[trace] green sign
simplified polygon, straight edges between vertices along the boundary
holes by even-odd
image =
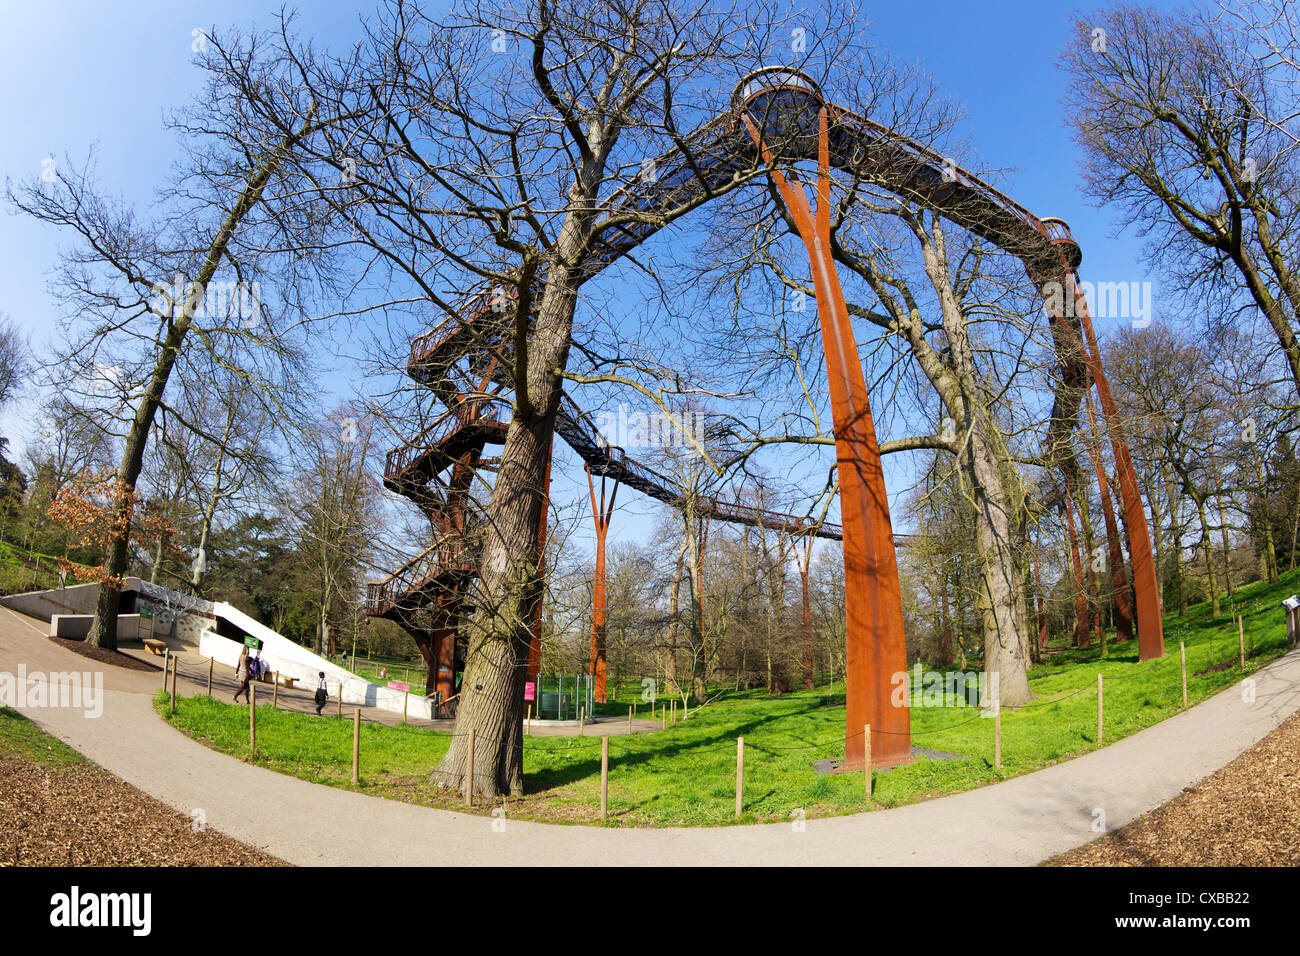
[[[139,606],[139,614],[142,619],[153,619],[153,606],[143,604]]]
[[[259,646],[260,643],[258,639],[252,636],[246,636],[244,642],[245,645],[250,648],[256,650]]]

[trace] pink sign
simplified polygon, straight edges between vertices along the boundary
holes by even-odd
[[[390,681],[386,684],[388,688],[405,692],[409,692],[410,688],[410,684],[394,681]]]
[[[524,690],[524,701],[535,701],[535,692],[536,686],[534,682],[526,682]]]

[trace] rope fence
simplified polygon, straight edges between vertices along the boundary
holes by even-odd
[[[563,746],[535,746],[538,736],[524,735],[524,755],[582,752],[600,753],[601,819],[608,817],[608,779],[611,752],[621,758],[681,753],[692,757],[729,752],[736,753],[736,816],[743,813],[744,750],[783,755],[840,748],[867,735],[865,802],[871,803],[872,783],[870,735],[894,736],[897,732],[867,727],[849,735],[838,734],[819,741],[795,745],[771,743],[741,735],[731,741],[703,746],[631,732],[624,736],[599,735],[597,723],[586,727],[598,734],[548,738],[565,742]],[[1056,706],[1082,695],[1096,694],[1097,703],[1094,747],[1103,746],[1105,685],[1120,685],[1139,676],[1149,680],[1155,674],[1178,673],[1178,686],[1171,692],[1178,706],[1187,707],[1187,645],[1178,639],[1179,652],[1148,663],[1141,672],[1105,675],[1099,669],[1096,686],[1081,687],[1052,698],[1006,709],[1011,714],[1022,714]],[[348,705],[353,731],[351,744],[352,784],[361,788],[361,725],[401,727],[406,731],[447,739],[448,749],[467,737],[459,786],[466,806],[473,805],[473,790],[494,775],[474,769],[475,731],[458,732],[410,725],[403,716],[401,725],[369,715],[362,706]],[[1197,656],[1208,663],[1192,676],[1202,676],[1236,663],[1245,671],[1244,616],[1258,612],[1258,607],[1240,608],[1235,632],[1222,642],[1210,639],[1194,646]],[[169,652],[164,659],[162,691],[169,694],[170,714],[176,711],[176,683],[178,674],[193,683],[207,687],[207,696],[211,697],[213,682],[212,662],[203,656],[194,660]],[[993,725],[993,769],[1002,770],[1002,704],[995,698],[988,704],[955,704],[978,709],[978,713],[942,726],[908,732],[914,738],[943,734],[983,719]],[[257,697],[269,694],[265,688],[258,694],[256,679],[250,686],[249,749],[257,755],[257,710]],[[279,686],[273,673],[270,704],[278,710]],[[678,718],[674,712],[673,725],[698,714],[711,700]],[[911,680],[909,701],[927,693]],[[954,701],[962,699],[961,685],[953,684]],[[335,717],[343,718],[343,703],[336,700]],[[1066,726],[1074,724],[1078,716],[1066,717]],[[949,688],[946,682],[943,688],[945,703]],[[666,707],[662,725],[668,727]],[[1173,639],[1182,638],[1184,632],[1175,632]],[[1095,663],[1106,665],[1104,657]]]

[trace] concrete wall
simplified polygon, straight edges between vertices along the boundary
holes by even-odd
[[[91,583],[44,591],[39,591],[10,595],[0,598],[0,603],[29,616],[49,620],[56,614],[93,614],[99,593],[99,584]]]
[[[54,637],[82,640],[88,635],[94,618],[93,614],[78,615],[56,614],[50,619],[49,636]],[[141,627],[143,623],[139,614],[118,615],[118,639],[124,641],[132,641],[140,639]]]

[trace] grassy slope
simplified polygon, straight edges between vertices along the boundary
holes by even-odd
[[[0,758],[21,758],[51,768],[85,765],[89,763],[82,755],[56,738],[44,732],[32,721],[11,708],[0,706]]]
[[[1166,617],[1167,657],[1137,664],[1135,643],[1111,646],[1108,658],[1099,659],[1098,648],[1062,650],[1030,673],[1035,702],[1017,711],[1003,711],[1003,768],[993,768],[993,723],[968,706],[923,706],[922,695],[914,693],[912,715],[913,744],[960,756],[955,760],[921,759],[874,777],[874,806],[896,806],[1005,779],[1087,752],[1096,746],[1096,675],[1102,673],[1106,683],[1105,740],[1109,743],[1175,714],[1181,707],[1178,640],[1187,641],[1189,702],[1195,703],[1240,680],[1235,618],[1211,619],[1208,604],[1191,607],[1186,619]],[[799,808],[809,817],[862,811],[863,779],[860,775],[826,776],[814,772],[813,760],[843,756],[844,693],[838,693],[822,688],[767,699],[760,691],[726,695],[686,722],[657,733],[611,738],[610,825],[706,825],[734,823],[735,738],[746,736],[745,813],[740,822],[786,820]],[[315,782],[350,788],[352,721],[258,709],[258,755],[248,755],[247,708],[198,698],[180,701],[172,723],[215,749]],[[597,822],[600,754],[598,738],[530,738],[525,739],[526,798],[508,802],[508,814],[519,818]],[[437,806],[459,806],[460,795],[430,787],[424,779],[448,748],[446,733],[362,723],[362,788],[364,792]],[[1285,651],[1285,624],[1279,601],[1297,589],[1300,572],[1291,572],[1272,587],[1262,582],[1238,590],[1235,599],[1245,615],[1248,674]],[[165,696],[160,694],[155,705],[165,715]]]

